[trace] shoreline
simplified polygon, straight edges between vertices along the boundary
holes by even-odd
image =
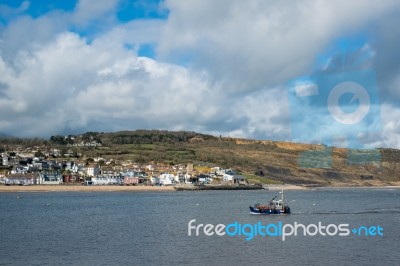
[[[310,187],[308,187],[297,185],[284,184],[282,185],[266,185],[264,186],[268,189],[267,190],[275,191],[282,190],[310,190]]]
[[[179,191],[173,186],[92,186],[70,185],[38,185],[22,186],[14,185],[12,186],[0,185],[0,193],[9,192],[174,192]],[[296,185],[284,184],[286,185],[268,185],[266,190],[274,191],[283,190],[305,190],[328,189],[400,189],[400,186],[396,185],[380,186],[327,186],[311,187]],[[188,189],[184,191],[192,191]],[[196,191],[198,190],[191,190]]]
[[[175,191],[174,187],[170,186],[166,186],[162,187],[158,186],[92,186],[70,185],[36,185],[22,186],[14,185],[10,186],[0,185],[0,193],[3,192],[170,192]]]

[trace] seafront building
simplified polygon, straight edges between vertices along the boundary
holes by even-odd
[[[2,153],[0,163],[0,184],[11,185],[58,185],[62,184],[107,185],[141,185],[170,186],[180,184],[209,184],[213,183],[236,184],[241,184],[246,182],[246,178],[230,169],[224,169],[217,166],[210,168],[202,167],[200,172],[193,163],[173,165],[152,162],[143,165],[135,163],[129,160],[105,159],[101,157],[92,158],[90,164],[88,159],[68,158],[74,151],[68,149],[65,154],[60,149],[52,148],[48,152],[41,153],[39,147],[31,147],[29,148],[17,148],[14,150]],[[57,156],[62,156],[63,159],[58,159]]]

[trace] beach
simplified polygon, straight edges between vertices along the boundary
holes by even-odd
[[[296,185],[285,184],[283,185],[267,185],[268,190],[303,190],[310,189],[304,186]]]
[[[0,193],[3,192],[120,192],[173,192],[177,190],[172,186],[106,186],[108,185],[100,186],[66,185],[38,185],[22,186],[14,185],[12,186],[0,185]],[[306,190],[318,188],[335,188],[339,189],[354,188],[387,188],[400,189],[400,186],[396,184],[389,186],[337,186],[315,187],[309,187],[297,185],[285,184],[283,185],[270,185],[266,186],[267,190],[275,191],[286,190]]]
[[[162,192],[175,191],[174,187],[170,186],[93,186],[71,185],[41,185],[19,186],[10,186],[0,185],[0,192],[62,192],[103,192],[112,191],[117,192],[121,191],[132,192],[148,192],[152,191],[157,192]]]
[[[94,186],[72,185],[40,185],[20,186],[16,185],[10,186],[0,185],[0,192],[58,192],[56,191],[63,192],[108,192],[106,191],[113,192],[123,191],[130,192],[169,192],[176,191],[173,186],[106,186],[108,185],[100,186]],[[268,190],[303,190],[307,189],[307,187],[295,185],[272,185],[268,186]]]
[[[0,185],[0,192],[58,192],[56,191],[63,192],[103,192],[112,191],[116,192],[120,191],[133,192],[169,192],[176,191],[173,186],[105,186],[94,186],[72,185],[40,185],[20,186],[16,185],[10,186]],[[273,186],[268,186],[268,190],[303,190],[307,189],[306,187],[294,185],[271,185]]]

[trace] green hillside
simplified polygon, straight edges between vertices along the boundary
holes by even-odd
[[[42,140],[44,145],[51,146],[56,146],[64,150],[72,150],[86,158],[101,157],[106,159],[127,160],[143,164],[153,162],[176,164],[193,162],[197,165],[214,166],[220,166],[226,168],[233,168],[257,180],[271,182],[312,185],[368,185],[397,184],[400,180],[398,173],[400,169],[400,151],[392,149],[380,149],[378,159],[367,153],[356,154],[359,151],[351,151],[340,148],[332,148],[329,153],[320,152],[331,148],[320,145],[313,145],[284,142],[264,141],[219,137],[199,133],[182,131],[177,132],[154,130],[138,130],[109,133],[89,132],[78,136],[53,136],[47,141]],[[73,144],[84,142],[96,142],[102,145],[94,147],[78,146]],[[349,156],[355,154],[361,158],[361,162],[353,161],[348,163]],[[303,155],[310,152],[315,154],[305,159]],[[315,161],[323,161],[318,165],[315,169]],[[324,164],[325,159],[332,164]],[[32,140],[26,142],[31,144]],[[40,140],[36,139],[35,143]]]

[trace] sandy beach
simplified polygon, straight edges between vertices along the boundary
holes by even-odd
[[[351,185],[331,186],[323,186],[309,187],[305,186],[295,185],[285,184],[287,185],[269,185],[267,186],[268,190],[274,191],[281,190],[304,190],[323,189],[321,188],[330,189],[358,189],[356,188],[363,189],[400,189],[400,187],[398,184],[390,185],[377,185],[373,186]]]
[[[148,192],[152,191],[157,192],[161,192],[176,191],[172,186],[163,186],[165,187],[157,186],[91,186],[69,185],[42,185],[20,186],[8,186],[2,185],[0,188],[0,192],[75,192],[103,192],[112,191],[116,192],[120,191],[133,192]]]
[[[112,191],[119,192],[117,191],[138,192],[161,192],[176,191],[173,186],[92,186],[70,185],[42,185],[20,186],[10,186],[0,185],[0,192],[58,192],[56,191],[63,192],[103,192]],[[307,187],[295,185],[268,185],[268,190],[304,190],[308,189]]]
[[[120,192],[173,192],[177,190],[172,186],[92,186],[70,185],[42,185],[20,186],[10,186],[0,185],[0,193],[3,192]],[[266,186],[268,190],[274,191],[287,190],[306,190],[318,188],[335,188],[339,189],[358,188],[387,188],[400,189],[400,186],[396,185],[388,186],[338,186],[316,187],[308,187],[297,185],[293,185],[287,184],[285,185],[270,185]]]
[[[0,192],[58,192],[56,191],[63,192],[103,192],[112,191],[119,192],[117,191],[136,192],[169,192],[176,191],[173,186],[92,186],[70,185],[41,185],[21,186],[13,185],[15,186],[10,186],[0,185]],[[304,190],[309,189],[303,186],[291,185],[268,185],[268,190]]]
[[[268,190],[305,190],[310,188],[308,188],[303,186],[295,185],[291,185],[287,184],[285,185],[267,185]]]

